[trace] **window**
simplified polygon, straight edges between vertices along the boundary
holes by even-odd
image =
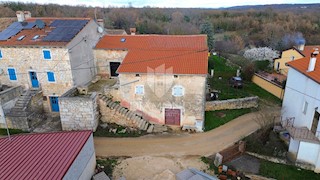
[[[140,77],[140,74],[137,74],[134,76],[139,77]]]
[[[54,72],[47,72],[47,77],[49,82],[55,82]]]
[[[308,106],[308,102],[305,101],[303,107],[303,114],[306,114],[307,112]]]
[[[49,50],[43,50],[43,56],[45,60],[51,60],[51,51]]]
[[[8,68],[8,71],[9,79],[13,81],[17,80],[16,73],[14,68]]]
[[[135,88],[135,94],[143,95],[144,93],[144,86],[142,85],[137,85]]]
[[[174,75],[174,78],[178,78],[178,75]]]
[[[2,55],[2,51],[0,49],[0,58],[1,60],[3,56]]]
[[[294,60],[295,58],[295,56],[293,56],[292,55],[291,60]]]
[[[172,90],[172,95],[175,96],[183,96],[184,94],[184,88],[182,86],[178,85],[176,86],[174,86]]]

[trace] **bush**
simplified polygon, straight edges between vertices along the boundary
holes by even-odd
[[[252,63],[248,63],[250,64],[247,64],[244,68],[242,73],[243,79],[247,81],[251,81],[252,78],[255,72],[255,65]]]

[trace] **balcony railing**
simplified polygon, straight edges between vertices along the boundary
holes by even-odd
[[[281,121],[282,126],[288,131],[291,137],[295,140],[303,141],[320,144],[319,138],[320,134],[320,130],[315,133],[310,130],[306,127],[294,127],[294,125],[295,117],[287,117],[286,119],[282,120]]]

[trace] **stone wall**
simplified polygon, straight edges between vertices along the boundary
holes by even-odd
[[[86,95],[70,96],[64,95],[59,98],[60,114],[61,123],[63,131],[64,130],[91,130],[95,131],[98,125],[99,115],[98,102],[98,98],[97,93],[93,93],[90,95]],[[66,94],[70,93],[72,91],[68,91]],[[77,91],[77,89],[73,89],[73,91]]]
[[[1,105],[3,105],[8,102],[20,96],[21,95],[23,90],[21,86],[15,86],[17,87],[13,87],[3,90],[5,91],[0,91],[0,101]]]
[[[111,73],[110,72],[110,62],[118,62],[122,63],[123,60],[127,53],[127,51],[121,50],[109,50],[99,49],[95,49],[94,51],[97,69],[97,73],[102,77],[105,78],[109,78]]]
[[[205,101],[205,95],[206,75],[178,75],[174,76],[173,74],[140,74],[138,75],[129,73],[127,74],[124,73],[119,75],[120,85],[121,105],[133,111],[140,112],[140,115],[145,119],[160,124],[165,124],[165,109],[179,109],[181,113],[180,118],[180,126],[196,127],[197,131],[202,131],[204,119]],[[177,85],[183,87],[184,95],[179,97],[172,95],[172,88]],[[135,93],[135,89],[137,85],[142,85],[144,88],[144,93],[141,95]]]
[[[128,127],[139,128],[137,124],[132,121],[129,121],[127,118],[114,108],[115,109],[110,109],[109,106],[108,108],[106,103],[103,99],[99,99],[99,108],[101,116],[100,120],[105,123],[114,123],[123,126]]]
[[[237,109],[250,108],[254,108],[258,107],[258,103],[259,99],[256,95],[255,97],[251,97],[236,99],[223,100],[215,101],[207,101],[205,110],[207,111],[211,111],[229,109]]]

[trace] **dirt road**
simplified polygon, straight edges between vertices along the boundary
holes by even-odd
[[[224,125],[205,133],[185,134],[176,135],[154,136],[147,136],[136,138],[113,138],[95,137],[94,139],[96,154],[98,156],[129,156],[133,157],[149,155],[150,156],[172,156],[176,157],[190,155],[197,155],[206,156],[211,155],[222,150],[255,131],[259,128],[259,126],[254,119],[259,112],[254,112],[239,117]]]

